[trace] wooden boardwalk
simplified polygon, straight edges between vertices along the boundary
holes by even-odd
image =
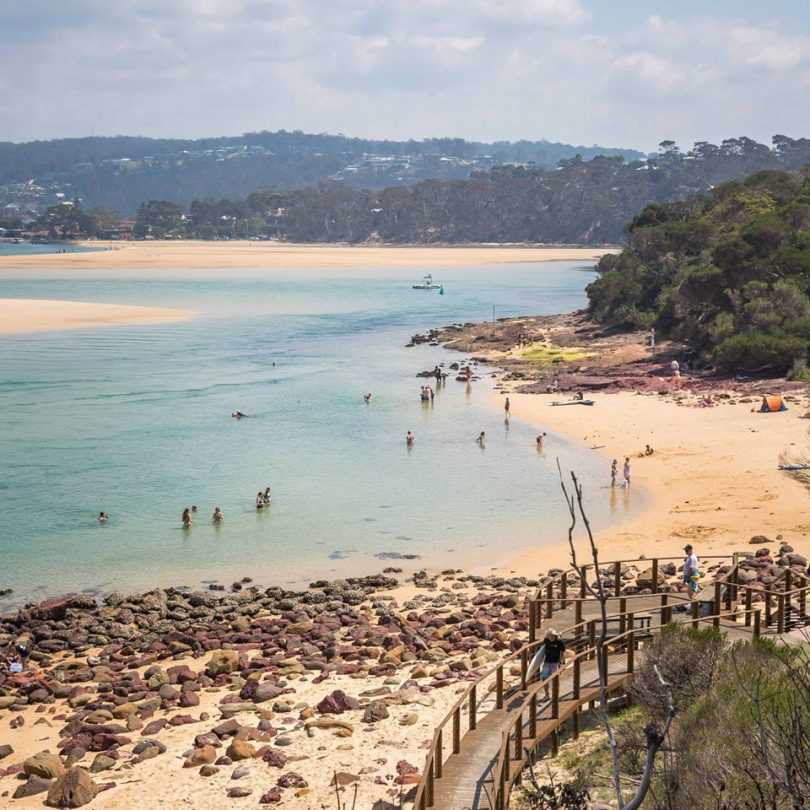
[[[525,751],[532,751],[549,739],[554,750],[563,723],[569,723],[575,736],[579,733],[579,714],[599,700],[599,681],[595,656],[594,633],[600,607],[595,600],[579,601],[554,612],[552,620],[542,622],[545,628],[554,627],[563,632],[569,651],[567,666],[549,681],[551,701],[543,701],[544,683],[525,683],[526,664],[540,640],[522,649],[522,659],[512,657],[499,666],[494,685],[483,678],[453,718],[453,739],[450,756],[444,758],[441,731],[436,749],[428,759],[424,781],[416,798],[416,810],[503,810],[511,788],[525,764]],[[759,614],[737,616],[712,614],[719,600],[706,601],[701,605],[687,608],[684,598],[672,594],[665,598],[655,595],[611,599],[608,606],[611,643],[607,651],[608,693],[622,695],[633,671],[635,650],[655,635],[662,625],[674,619],[697,626],[710,622],[732,638],[749,638],[759,631]],[[468,731],[461,735],[462,715],[466,715]]]

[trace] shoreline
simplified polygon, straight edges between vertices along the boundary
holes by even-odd
[[[8,269],[100,269],[111,270],[154,269],[171,270],[175,269],[294,268],[345,268],[406,267],[412,268],[568,260],[597,261],[600,256],[620,249],[608,247],[589,248],[528,245],[457,245],[450,246],[310,244],[286,243],[266,241],[229,241],[223,242],[152,240],[139,242],[81,242],[79,246],[101,248],[91,252],[65,253],[50,253],[0,256],[0,271]]]
[[[43,299],[26,299],[0,298],[0,335],[92,328],[126,324],[135,325],[150,324],[168,321],[188,320],[198,314],[192,311],[159,307],[149,307],[90,302],[66,301]]]

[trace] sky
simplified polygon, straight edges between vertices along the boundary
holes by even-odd
[[[669,0],[203,0],[0,0],[0,141],[24,141],[95,135],[143,135],[155,137],[202,137],[281,129],[392,139],[454,137],[484,141],[525,139],[655,150],[660,140],[673,139],[684,149],[701,140],[715,141],[745,135],[769,144],[771,135],[810,136],[810,3],[806,0]]]

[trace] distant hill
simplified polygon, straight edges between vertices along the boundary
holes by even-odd
[[[124,215],[133,215],[144,200],[162,199],[186,206],[194,199],[243,197],[260,188],[273,186],[284,191],[336,180],[351,187],[378,189],[390,186],[406,186],[427,179],[466,179],[472,171],[513,163],[530,164],[549,168],[578,154],[586,160],[597,155],[620,156],[630,160],[642,157],[640,152],[627,149],[575,146],[545,141],[478,143],[455,138],[400,141],[383,141],[283,130],[276,132],[247,133],[240,136],[186,140],[127,137],[94,137],[13,144],[0,142],[0,207],[23,213],[30,210],[39,211],[63,199],[80,198],[85,207],[104,205]]]
[[[768,171],[718,186],[706,195],[692,196],[675,203],[650,205],[633,218],[628,227],[629,244],[621,254],[603,257],[599,264],[600,277],[588,287],[591,316],[599,322],[625,328],[656,328],[659,334],[683,341],[705,359],[723,369],[736,372],[789,371],[795,379],[810,379],[806,368],[810,341],[810,166],[799,173]]]

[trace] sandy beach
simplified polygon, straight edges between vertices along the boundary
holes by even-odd
[[[194,312],[168,308],[117,305],[104,303],[27,299],[0,299],[0,334],[8,334],[97,327],[119,324],[146,324],[164,321],[183,320],[194,316]]]
[[[697,397],[684,396],[682,405],[672,397],[621,392],[599,396],[594,407],[552,407],[553,395],[510,394],[512,416],[529,420],[551,435],[563,434],[581,442],[583,453],[599,453],[605,462],[604,488],[586,494],[586,498],[608,498],[619,510],[639,487],[651,495],[651,505],[641,516],[605,533],[595,526],[602,561],[671,555],[678,559],[686,542],[693,543],[698,554],[717,555],[748,549],[751,536],[764,535],[772,545],[780,534],[792,544],[805,548],[810,525],[809,495],[802,485],[777,468],[782,451],[801,453],[810,445],[807,420],[800,418],[808,409],[807,396],[789,396],[787,412],[764,414],[751,410],[759,407],[759,400],[742,396],[711,408],[697,407]],[[521,554],[503,570],[523,573],[565,566],[570,562],[567,542],[560,542]],[[620,485],[625,456],[631,457],[631,488],[610,488],[611,459],[617,459]],[[654,449],[653,455],[643,455],[647,443]],[[561,495],[559,508],[565,509]]]
[[[168,269],[247,268],[337,268],[410,267],[427,268],[483,264],[567,260],[595,261],[606,252],[618,252],[617,249],[540,246],[403,246],[303,244],[251,241],[210,242],[206,241],[144,241],[107,243],[91,242],[82,243],[83,247],[103,249],[88,252],[0,256],[0,269],[38,268],[53,269],[140,269],[149,268]]]

